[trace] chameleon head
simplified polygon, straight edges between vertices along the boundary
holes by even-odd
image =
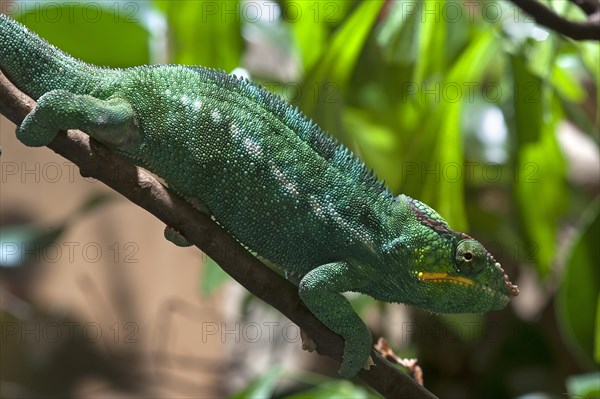
[[[504,308],[511,298],[519,294],[517,286],[512,284],[501,266],[485,248],[478,242],[470,238],[464,238],[451,244],[451,256],[434,265],[424,262],[418,263],[413,276],[417,281],[421,294],[430,298],[425,307],[429,310],[442,313],[482,312]]]
[[[402,295],[411,298],[410,304],[437,313],[479,313],[504,308],[511,298],[519,293],[517,286],[512,284],[499,263],[494,258],[480,243],[465,234],[454,231],[447,224],[434,210],[418,201],[405,197],[411,214],[410,218],[416,218],[417,223],[413,233],[409,234],[410,238],[398,242],[390,255],[398,260],[411,259],[411,263],[405,266],[409,271],[409,276],[404,275],[405,284],[410,287],[411,295]]]

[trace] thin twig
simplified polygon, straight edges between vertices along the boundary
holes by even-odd
[[[222,228],[163,185],[149,173],[114,154],[82,132],[75,130],[70,130],[59,134],[47,147],[79,166],[82,176],[94,178],[104,183],[182,234],[214,260],[231,276],[252,293],[277,309],[306,332],[317,344],[319,353],[340,361],[343,348],[343,340],[324,326],[304,305],[298,296],[296,287],[260,262],[246,250]],[[436,398],[432,394],[396,368],[373,350],[372,355],[376,365],[368,371],[362,370],[358,376],[386,398]],[[0,74],[0,112],[18,126],[36,104],[11,84],[4,75]]]
[[[591,40],[600,41],[600,14],[595,10],[586,21],[578,22],[571,21],[557,14],[552,10],[536,0],[509,0],[524,11],[529,15],[539,24],[575,40]],[[592,11],[593,2],[586,0],[572,0],[585,11]]]
[[[596,0],[570,0],[571,2],[575,4],[581,9],[588,15],[590,16],[594,14],[600,13],[600,1]]]

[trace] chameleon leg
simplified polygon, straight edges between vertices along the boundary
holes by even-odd
[[[53,90],[40,97],[34,110],[28,114],[21,125],[17,130],[17,138],[27,146],[43,146],[49,144],[54,138],[59,130],[74,129],[81,129],[100,141],[113,146],[118,146],[133,140],[137,135],[133,122],[133,112],[128,102],[119,98],[111,98],[103,100],[87,95],[79,95],[63,90]]]
[[[343,337],[345,343],[342,366],[339,371],[341,375],[347,378],[355,376],[362,367],[368,364],[369,357],[372,344],[372,338],[368,329],[347,300],[341,293],[358,288],[366,281],[364,273],[360,273],[345,262],[340,262],[319,266],[305,275],[300,282],[299,289],[299,295],[311,312],[329,328]]]

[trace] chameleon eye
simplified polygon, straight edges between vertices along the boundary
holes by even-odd
[[[474,275],[479,273],[484,269],[486,262],[485,250],[480,243],[474,240],[461,240],[456,247],[455,262],[455,266],[460,273],[466,275]]]

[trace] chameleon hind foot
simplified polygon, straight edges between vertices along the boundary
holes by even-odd
[[[315,342],[309,336],[305,331],[301,329],[300,332],[302,343],[302,349],[307,351],[310,352],[314,352],[317,348],[317,346]]]
[[[371,356],[369,356],[367,360],[367,361],[363,367],[363,369],[368,370],[373,366],[375,366],[375,364]]]
[[[167,240],[180,247],[189,247],[193,245],[180,233],[169,226],[166,226],[164,230],[164,236]]]
[[[137,139],[137,131],[134,125],[132,108],[128,102],[116,97],[103,100],[87,95],[78,95],[65,90],[57,90],[46,92],[38,99],[36,107],[26,116],[22,123],[17,129],[17,137],[24,145],[36,147],[48,145],[55,137],[59,130],[79,129],[84,131],[103,143],[117,147]]]

